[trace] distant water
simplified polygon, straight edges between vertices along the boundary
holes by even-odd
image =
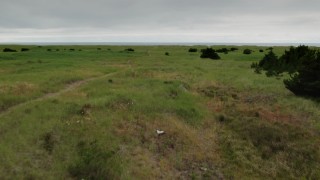
[[[13,42],[7,43],[0,43],[1,44],[5,44],[26,45],[106,45],[123,46],[127,45],[138,46],[145,46],[166,45],[170,45],[187,46],[202,45],[206,46],[221,45],[225,45],[232,46],[230,45],[237,46],[295,46],[304,45],[320,47],[320,43],[223,43],[203,42]]]

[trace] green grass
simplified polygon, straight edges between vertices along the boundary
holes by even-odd
[[[320,173],[320,104],[314,100],[297,97],[285,88],[282,80],[287,77],[269,78],[262,74],[255,74],[250,67],[251,63],[260,60],[266,52],[267,47],[254,47],[240,46],[238,51],[221,54],[222,60],[199,59],[200,53],[189,53],[187,46],[29,46],[0,45],[0,52],[0,176],[4,179],[173,179],[213,179],[217,178],[238,179],[320,179]],[[5,47],[19,50],[23,47],[31,48],[29,52],[2,53]],[[280,56],[288,47],[274,47],[275,53]],[[254,51],[251,55],[245,55],[241,52],[248,47]],[[166,134],[159,136],[155,133],[157,129],[164,130]],[[126,48],[134,48],[135,52],[125,52]],[[265,53],[260,53],[258,49],[264,49]],[[216,49],[227,46],[215,46]],[[205,48],[198,45],[198,49]]]

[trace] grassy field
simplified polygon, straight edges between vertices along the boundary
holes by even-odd
[[[255,74],[250,67],[251,63],[260,60],[265,54],[258,51],[267,47],[239,47],[238,51],[220,55],[222,60],[199,59],[200,53],[189,53],[187,46],[26,46],[2,45],[0,55],[0,179],[276,179],[320,179],[320,108],[319,101],[297,97],[285,88],[282,80],[287,77],[268,78],[263,74]],[[19,50],[23,47],[31,48],[26,52],[1,52],[6,47]],[[273,47],[279,57],[287,47]],[[251,55],[241,54],[244,48],[255,50]],[[163,130],[165,134],[158,136],[155,130]],[[134,52],[123,51],[127,48],[134,48]]]

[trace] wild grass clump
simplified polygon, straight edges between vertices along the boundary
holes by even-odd
[[[111,159],[115,156],[116,152],[113,150],[104,149],[95,141],[89,143],[82,141],[78,143],[77,148],[78,159],[72,164],[69,166],[68,170],[71,176],[77,179],[105,179],[116,178],[114,174],[110,171],[114,168],[113,166],[115,165],[110,164],[110,159]]]

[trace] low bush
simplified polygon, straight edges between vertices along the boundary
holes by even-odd
[[[195,48],[191,48],[187,51],[190,52],[197,52],[199,50]]]
[[[16,50],[8,48],[6,48],[2,50],[4,51],[2,52],[18,52]]]
[[[29,51],[31,49],[25,48],[21,48],[21,52]]]
[[[200,57],[203,58],[208,58],[216,60],[221,59],[219,55],[217,54],[215,50],[211,48],[206,48],[208,49],[202,49],[201,51],[202,53]]]
[[[244,49],[243,54],[247,54],[248,55],[252,53],[252,50],[248,49]]]
[[[125,51],[132,52],[136,51],[132,48],[128,48],[126,49],[125,50]]]

